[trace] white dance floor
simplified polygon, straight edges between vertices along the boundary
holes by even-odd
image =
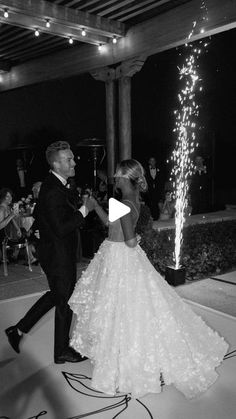
[[[215,384],[204,394],[196,399],[189,401],[173,387],[163,386],[163,391],[160,395],[151,394],[144,397],[139,400],[131,399],[129,395],[120,395],[116,397],[109,397],[90,388],[90,380],[92,368],[89,360],[74,364],[68,363],[56,366],[53,362],[53,337],[54,333],[53,318],[53,312],[49,313],[32,331],[22,342],[20,355],[16,354],[9,345],[4,332],[5,328],[16,323],[25,312],[41,294],[36,294],[0,302],[0,419],[73,419],[86,418],[105,419],[236,419],[236,318],[221,313],[194,303],[190,303],[193,309],[204,318],[207,323],[225,337],[230,344],[229,352],[233,353],[227,356],[222,365],[218,368],[219,378]]]

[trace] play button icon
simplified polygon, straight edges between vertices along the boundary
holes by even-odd
[[[113,198],[110,198],[109,201],[109,213],[108,217],[110,222],[113,222],[122,217],[130,212],[130,207],[129,207],[126,205]]]

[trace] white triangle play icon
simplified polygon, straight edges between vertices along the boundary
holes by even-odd
[[[109,213],[108,217],[110,222],[116,221],[118,219],[130,212],[130,207],[129,207],[126,205],[113,198],[110,198],[109,201]]]

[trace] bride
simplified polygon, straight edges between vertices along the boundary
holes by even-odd
[[[130,213],[113,222],[108,222],[108,216],[95,200],[95,210],[104,223],[109,225],[108,237],[103,243],[78,282],[68,303],[76,316],[70,345],[81,354],[91,359],[93,364],[92,387],[107,394],[113,395],[118,392],[131,393],[136,399],[148,393],[159,393],[161,389],[161,375],[166,385],[172,384],[188,398],[192,398],[205,391],[214,383],[218,375],[215,369],[221,363],[229,345],[198,316],[190,308],[177,294],[154,268],[137,242],[135,231],[140,209],[139,192],[147,189],[143,166],[137,161],[132,159],[120,162],[115,175],[116,188],[120,189],[123,203],[130,207]]]

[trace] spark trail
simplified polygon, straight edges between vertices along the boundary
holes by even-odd
[[[171,158],[173,165],[171,173],[171,179],[174,179],[173,186],[175,193],[175,243],[174,256],[175,270],[180,268],[182,240],[183,242],[183,228],[185,220],[188,201],[188,197],[189,181],[192,175],[194,167],[192,156],[195,150],[198,145],[196,140],[197,120],[199,113],[199,106],[197,102],[197,92],[202,91],[202,81],[198,74],[198,61],[201,54],[206,48],[208,43],[201,40],[198,44],[198,46],[194,46],[190,41],[195,32],[197,23],[195,20],[192,25],[192,29],[188,37],[188,41],[185,45],[187,52],[182,68],[178,68],[179,73],[180,89],[178,95],[178,109],[174,111],[175,117],[175,126],[174,131],[177,137],[175,147],[172,153]],[[207,8],[203,0],[200,7],[204,10],[204,20],[206,20]],[[200,32],[204,33],[203,27]]]

